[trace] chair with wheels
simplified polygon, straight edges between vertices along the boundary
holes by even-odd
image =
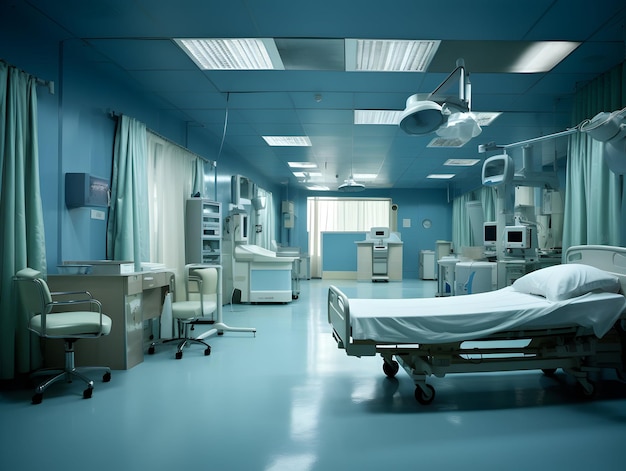
[[[174,342],[178,342],[176,354],[176,359],[181,359],[183,355],[183,349],[192,344],[204,345],[204,355],[208,356],[211,352],[211,346],[202,339],[192,337],[191,332],[196,324],[204,324],[214,322],[211,316],[217,311],[218,293],[218,272],[217,267],[197,264],[190,264],[185,266],[185,281],[186,299],[172,302],[172,319],[176,321],[178,336],[173,338],[162,339],[151,343],[147,353],[154,354],[156,345]]]
[[[65,367],[40,369],[34,372],[31,376],[49,376],[46,380],[38,385],[32,398],[32,404],[42,403],[44,391],[53,384],[64,380],[68,383],[77,378],[86,383],[87,387],[83,392],[83,399],[91,398],[95,384],[85,373],[97,370],[104,371],[103,382],[109,382],[111,378],[111,369],[105,366],[94,366],[76,367],[74,345],[77,340],[101,337],[110,334],[112,323],[111,318],[102,313],[101,303],[85,291],[57,292],[51,293],[45,280],[40,277],[40,272],[26,267],[17,273],[14,279],[21,304],[28,315],[28,329],[44,339],[63,339],[65,348]]]

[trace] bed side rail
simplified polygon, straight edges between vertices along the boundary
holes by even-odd
[[[334,286],[330,286],[328,294],[328,321],[333,327],[333,335],[338,343],[338,347],[344,349],[349,356],[372,356],[376,355],[376,344],[367,342],[361,343],[354,343],[351,337],[350,316],[350,307],[348,297],[340,290]]]

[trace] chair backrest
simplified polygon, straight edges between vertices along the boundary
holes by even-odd
[[[217,269],[213,267],[191,267],[189,270],[188,276],[196,276],[200,278],[202,282],[202,295],[203,301],[211,301],[217,304],[218,276]],[[190,288],[189,282],[187,287],[188,291],[188,300],[199,300],[200,298],[199,294]]]
[[[19,270],[14,280],[17,285],[20,300],[29,317],[46,314],[50,311],[52,300],[51,294],[47,283],[41,278],[39,278],[40,273],[31,269]]]

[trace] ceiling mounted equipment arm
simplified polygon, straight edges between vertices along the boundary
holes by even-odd
[[[566,136],[580,132],[587,134],[593,139],[604,143],[604,155],[605,161],[610,170],[617,174],[626,174],[626,108],[611,112],[601,112],[597,114],[591,119],[586,119],[574,127],[566,130],[548,135],[517,142],[506,145],[497,145],[493,143],[478,146],[478,151],[482,153],[493,150],[500,149],[508,149],[516,147],[524,147],[535,143]]]
[[[471,84],[462,59],[458,59],[456,69],[430,94],[415,94],[409,97],[406,102],[406,107],[400,118],[400,126],[407,134],[416,135],[423,135],[436,132],[440,137],[461,139],[463,144],[481,133],[481,128],[471,114]],[[458,79],[458,91],[457,95],[445,93],[454,81]]]

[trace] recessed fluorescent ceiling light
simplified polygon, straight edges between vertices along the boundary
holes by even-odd
[[[352,175],[355,180],[373,180],[377,178],[377,174],[359,173],[356,173]]]
[[[476,121],[479,126],[482,127],[490,125],[495,119],[501,115],[501,112],[472,112],[470,113]]]
[[[293,175],[297,178],[321,177],[323,173],[319,172],[306,172],[296,171],[298,172],[293,172]]]
[[[448,148],[458,148],[464,146],[471,139],[449,138],[441,137],[437,137],[431,140],[427,146],[431,148],[437,147]]]
[[[399,125],[401,114],[404,112],[400,110],[354,110],[354,124],[392,125]]]
[[[456,175],[454,174],[431,174],[427,176],[427,178],[432,179],[450,179],[454,177]]]
[[[293,147],[311,146],[312,145],[310,140],[308,136],[262,136],[269,146],[295,146]]]
[[[305,187],[309,190],[314,191],[328,191],[329,189],[330,188],[326,186],[314,185],[313,186],[309,186]]]
[[[478,159],[448,159],[448,160],[444,162],[444,166],[472,166],[480,162],[480,160]]]
[[[346,70],[361,71],[391,71],[414,72],[425,72],[433,58],[441,42],[437,40],[380,40],[346,39]]]
[[[507,72],[514,73],[536,73],[547,72],[552,69],[579,46],[580,42],[556,41],[541,41],[531,43],[510,68]]]
[[[288,162],[289,167],[292,168],[317,168],[317,164],[312,162]]]
[[[257,38],[248,39],[242,38],[240,39],[173,39],[177,44],[187,53],[200,69],[207,70],[252,70],[285,69],[273,39]]]

